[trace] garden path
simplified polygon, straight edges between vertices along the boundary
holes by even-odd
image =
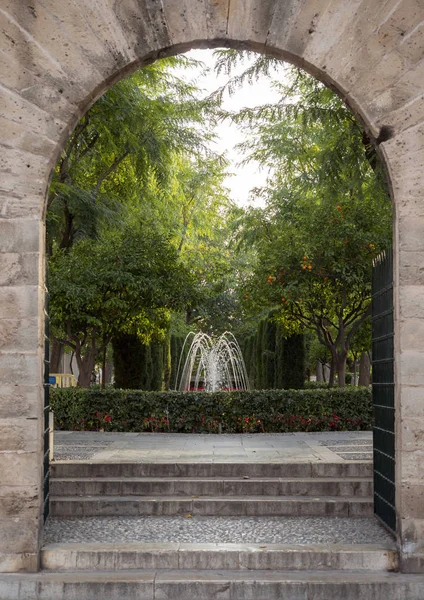
[[[93,432],[79,432],[57,431],[54,437],[54,460],[90,460],[101,462],[200,462],[263,463],[296,462],[343,462],[347,460],[372,460],[372,432],[334,432],[267,434],[184,434]]]

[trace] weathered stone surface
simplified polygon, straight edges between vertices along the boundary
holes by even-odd
[[[19,384],[11,385],[3,384],[0,388],[0,419],[4,419],[18,417],[24,417],[34,419],[41,416],[42,404],[40,399],[42,390],[41,386]]]
[[[0,254],[0,286],[8,286],[36,285],[38,281],[38,270],[39,256],[38,252],[30,253],[7,253],[5,252]]]
[[[0,480],[3,486],[12,486],[18,484],[21,486],[36,486],[40,484],[41,478],[41,465],[39,459],[39,454],[40,448],[35,452],[26,452],[20,451],[0,452]],[[38,421],[28,421],[28,429],[33,426],[41,440],[41,430]]]
[[[0,229],[2,233],[0,240],[0,252],[11,253],[23,252],[24,248],[26,252],[38,252],[40,248],[40,236],[45,234],[45,226],[37,219],[0,219]]]
[[[12,554],[0,553],[0,573],[8,573],[31,572],[36,572],[39,567],[39,559],[38,552],[29,553],[28,551],[20,554]]]
[[[39,294],[40,290],[38,285],[26,286],[0,286],[0,319],[28,318],[39,317]]]
[[[404,427],[399,426],[398,453],[399,507],[401,523],[403,507],[408,507],[408,525],[401,526],[401,537],[406,543],[411,530],[416,540],[424,540],[424,528],[420,528],[422,510],[406,495],[405,480],[414,476],[415,486],[424,485],[424,476],[420,468],[421,438],[416,439],[422,423],[408,423],[409,414],[421,415],[419,390],[424,390],[424,345],[422,332],[424,316],[424,162],[423,139],[424,104],[423,93],[424,63],[422,54],[424,8],[421,0],[284,0],[162,0],[74,0],[45,0],[38,2],[4,0],[0,14],[2,34],[0,60],[0,127],[2,131],[0,154],[0,362],[0,417],[37,417],[41,407],[43,275],[43,229],[35,223],[43,219],[47,183],[56,157],[78,118],[113,82],[158,55],[172,53],[174,44],[185,48],[222,42],[237,47],[242,41],[304,66],[340,92],[376,138],[383,125],[392,127],[393,138],[380,145],[391,180],[397,220],[396,239],[396,328],[397,418],[403,419]],[[26,467],[20,460],[21,435],[16,429],[16,439],[7,431],[2,438],[6,453],[0,452],[0,464],[7,452],[18,461],[9,467],[17,478],[27,481]],[[12,550],[11,563],[3,556],[1,565],[19,563],[20,550]],[[408,452],[412,434],[418,449]],[[34,222],[34,230],[24,218]],[[40,455],[34,464],[42,464]]]
[[[31,421],[26,418],[0,418],[0,452],[5,451],[15,451],[36,452],[40,450],[41,442],[39,432],[35,422]],[[0,489],[0,497],[1,495],[1,487]]]
[[[275,0],[232,0],[230,3],[228,17],[228,38],[235,40],[249,40],[263,44],[266,42],[273,17],[279,3]]]
[[[28,518],[32,515],[37,519],[39,512],[39,487],[34,485],[35,486],[1,486],[0,491],[0,518],[10,518],[21,517],[25,514]]]
[[[41,380],[41,352],[28,353],[14,352],[0,353],[0,385],[7,384],[18,384],[24,382],[31,382],[35,383]]]

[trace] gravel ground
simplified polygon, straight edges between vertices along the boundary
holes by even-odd
[[[354,438],[347,440],[346,439],[342,440],[320,440],[319,445],[324,446],[345,460],[372,460],[373,456],[373,451],[372,438],[368,439],[362,437],[360,438]]]
[[[373,457],[372,452],[362,452],[364,453],[359,452],[355,453],[354,452],[351,452],[347,453],[338,453],[339,456],[345,460],[372,460]]]
[[[54,446],[54,460],[84,460],[93,458],[94,455],[108,447],[110,444],[106,442],[95,442],[88,444],[79,443],[73,442],[75,443],[62,445],[56,444]]]
[[[76,542],[83,543],[168,542],[197,543],[266,543],[311,544],[337,543],[352,544],[381,543],[393,541],[388,532],[373,518],[287,517],[203,517],[189,518],[180,517],[117,517],[49,518],[45,528],[44,543],[63,543]]]
[[[361,437],[362,438],[357,438],[338,440],[333,439],[331,440],[321,440],[318,442],[320,446],[321,445],[329,447],[342,446],[372,446],[372,436],[370,439]]]

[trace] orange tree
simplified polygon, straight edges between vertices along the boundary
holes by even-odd
[[[276,105],[243,110],[232,118],[246,131],[246,142],[239,147],[246,153],[246,161],[254,159],[269,170],[268,184],[258,192],[265,201],[265,209],[251,209],[246,215],[242,242],[256,250],[256,265],[242,292],[245,303],[253,310],[265,305],[280,306],[279,320],[285,324],[288,332],[305,327],[315,330],[320,342],[330,350],[332,361],[331,385],[337,371],[339,386],[344,387],[346,358],[355,334],[370,315],[372,260],[382,251],[389,248],[391,236],[391,206],[376,152],[370,150],[369,140],[349,110],[337,96],[314,79],[298,70],[292,70],[284,85],[279,84],[283,99]]]

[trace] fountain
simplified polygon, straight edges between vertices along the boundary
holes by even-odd
[[[232,333],[226,332],[215,340],[205,333],[197,333],[191,332],[186,337],[179,362],[176,379],[176,387],[177,391],[200,390],[212,392],[220,390],[249,390],[249,383],[247,373],[240,346]],[[190,344],[187,356],[181,371],[181,364],[183,360],[185,347]]]

